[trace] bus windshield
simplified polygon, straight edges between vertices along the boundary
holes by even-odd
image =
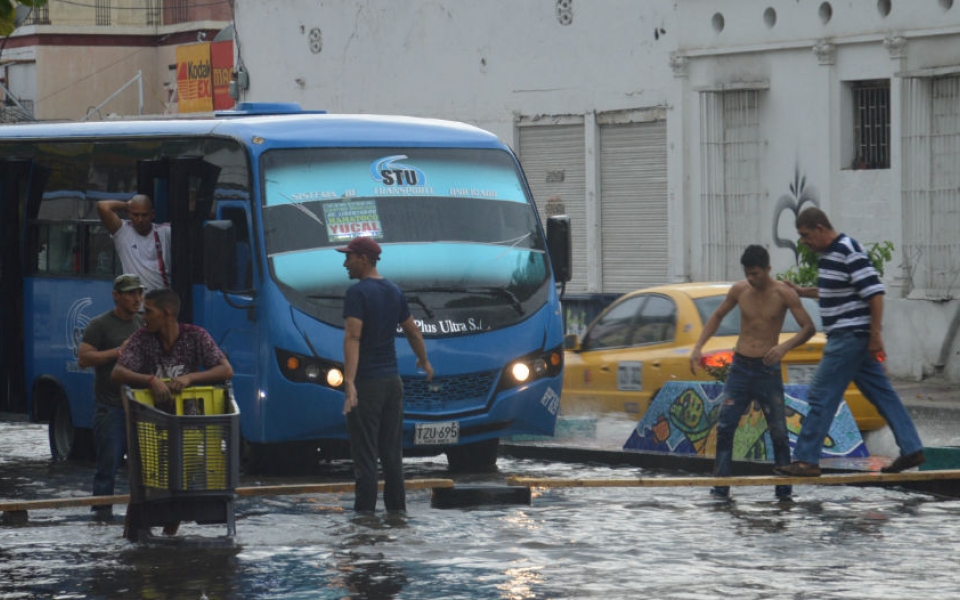
[[[294,306],[328,323],[342,325],[342,297],[351,283],[343,266],[344,254],[335,251],[357,235],[370,235],[384,248],[378,267],[380,273],[402,287],[425,336],[473,333],[504,327],[525,318],[546,302],[549,276],[545,247],[533,206],[526,193],[517,164],[507,152],[489,149],[355,148],[272,150],[263,155],[263,219],[266,250],[272,275]]]

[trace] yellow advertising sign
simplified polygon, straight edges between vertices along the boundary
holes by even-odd
[[[178,46],[176,50],[177,68],[178,108],[180,113],[195,112],[209,112],[213,110],[213,94],[211,74],[212,72],[210,43],[198,43],[182,46]]]

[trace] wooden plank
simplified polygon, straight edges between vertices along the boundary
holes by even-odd
[[[81,497],[59,498],[6,502],[0,504],[0,512],[11,512],[41,509],[51,509],[69,507],[96,506],[104,505],[125,504],[129,503],[129,495],[115,495],[111,496],[87,496]]]
[[[0,502],[0,512],[18,512],[32,510],[107,505],[121,505],[128,504],[130,499],[129,495],[114,495],[112,496],[91,496]],[[236,495],[243,497],[276,495],[292,495],[317,493],[352,493],[355,489],[355,482],[342,483],[293,484],[268,486],[240,487],[235,489]],[[455,486],[452,479],[411,479],[405,481],[405,488],[409,490],[440,488],[449,488]],[[381,481],[380,490],[384,486]]]
[[[507,484],[532,487],[554,488],[569,487],[684,487],[802,485],[895,485],[899,483],[960,479],[960,470],[942,470],[938,471],[914,471],[898,473],[883,473],[879,472],[832,474],[824,474],[818,477],[790,477],[771,475],[722,477],[646,477],[627,479],[587,479],[553,478],[507,477]]]
[[[299,494],[322,493],[350,493],[355,491],[354,481],[347,483],[294,484],[236,488],[237,496],[295,495]],[[405,481],[405,488],[409,490],[440,488],[450,488],[454,486],[453,480],[447,479],[414,479]],[[378,488],[382,491],[384,482],[380,482]]]

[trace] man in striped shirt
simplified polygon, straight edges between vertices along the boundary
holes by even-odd
[[[790,476],[820,476],[819,461],[822,445],[851,379],[889,424],[901,453],[893,462],[882,468],[882,472],[897,472],[921,465],[925,460],[922,443],[907,410],[892,386],[881,363],[886,359],[881,332],[882,324],[884,287],[866,252],[856,240],[835,230],[824,212],[818,208],[809,208],[797,215],[796,226],[802,243],[819,254],[818,287],[803,288],[790,284],[801,297],[819,298],[823,327],[828,339],[821,362],[808,388],[809,411],[805,419],[794,450],[794,462],[774,469],[776,474]]]

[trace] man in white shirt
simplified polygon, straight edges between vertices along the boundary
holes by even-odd
[[[115,248],[120,258],[123,272],[139,275],[147,290],[169,288],[172,284],[170,266],[170,250],[171,232],[169,224],[155,224],[155,210],[151,197],[138,193],[128,201],[112,200],[105,200],[97,202],[97,209],[100,220],[110,233],[114,241]],[[130,220],[120,219],[119,212],[126,212]]]

